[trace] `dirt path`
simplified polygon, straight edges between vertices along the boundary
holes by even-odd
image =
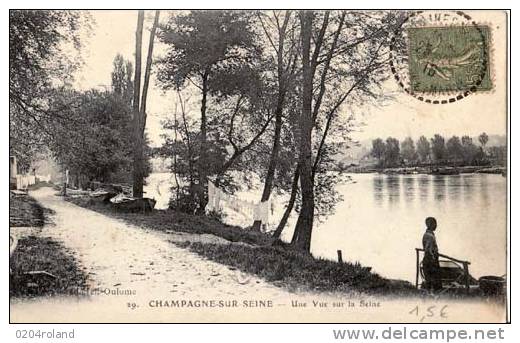
[[[101,289],[109,294],[99,293],[86,297],[67,297],[11,301],[11,320],[15,322],[91,322],[166,321],[170,322],[261,321],[347,321],[351,320],[382,321],[382,317],[372,318],[375,310],[381,312],[381,308],[358,308],[348,311],[344,309],[321,308],[312,304],[312,300],[331,301],[347,301],[348,296],[319,296],[307,293],[294,294],[270,284],[261,279],[208,260],[174,245],[169,241],[186,239],[186,235],[173,233],[166,234],[131,226],[123,222],[77,206],[54,195],[55,191],[49,188],[43,188],[30,193],[42,205],[55,211],[53,219],[54,225],[44,227],[41,234],[62,242],[71,251],[89,276],[89,289]],[[414,320],[403,310],[396,314],[390,308],[409,308],[402,301],[386,300],[385,316],[394,321],[403,316],[403,320]],[[239,306],[223,307],[197,307],[195,301],[228,300],[237,302]],[[193,306],[175,307],[164,305],[176,300],[192,302]],[[375,299],[357,295],[349,297],[357,302],[361,299],[376,301]],[[292,307],[292,300],[308,304],[305,308]],[[244,307],[245,300],[256,307]],[[270,309],[260,305],[267,304],[272,301]]]

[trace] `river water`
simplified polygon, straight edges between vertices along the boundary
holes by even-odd
[[[471,262],[470,273],[477,278],[484,275],[501,275],[506,273],[506,204],[507,186],[506,179],[500,175],[478,174],[466,174],[451,176],[354,174],[352,183],[341,185],[340,190],[346,200],[337,205],[336,213],[314,229],[311,249],[313,254],[331,259],[337,259],[337,249],[342,249],[344,259],[351,261],[359,261],[362,265],[372,266],[373,270],[387,277],[403,279],[411,281],[415,280],[415,247],[422,247],[421,241],[425,226],[424,219],[428,216],[436,217],[438,224],[436,234],[440,252],[450,256]]]
[[[470,273],[477,278],[484,275],[503,275],[506,271],[506,202],[507,186],[506,179],[500,175],[482,174],[465,174],[450,176],[413,175],[351,174],[352,182],[338,186],[345,200],[337,204],[335,213],[316,225],[313,234],[311,248],[313,255],[333,260],[337,260],[337,250],[342,250],[344,260],[372,267],[374,271],[386,277],[415,281],[415,247],[422,248],[422,236],[425,228],[424,219],[428,216],[436,217],[438,224],[436,234],[440,252],[453,257],[471,262]],[[174,183],[170,173],[156,173],[148,177],[147,195],[156,198],[158,208],[166,208],[170,194],[169,189]],[[275,196],[272,219],[274,224],[282,215],[286,198]],[[260,191],[249,191],[236,194],[241,198],[251,200],[260,199]],[[296,218],[292,218],[282,236],[283,240],[290,240]],[[231,224],[246,226],[247,222],[228,215],[227,221]]]

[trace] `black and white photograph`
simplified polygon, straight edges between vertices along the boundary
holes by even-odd
[[[9,9],[9,323],[506,323],[510,321],[509,155],[509,10],[273,9],[135,9],[129,10]]]

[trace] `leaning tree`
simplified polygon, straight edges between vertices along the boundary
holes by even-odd
[[[354,124],[352,114],[345,111],[385,100],[384,90],[382,84],[389,76],[388,67],[389,55],[388,46],[390,42],[388,35],[402,21],[399,14],[383,11],[362,12],[350,11],[299,11],[302,63],[300,117],[296,125],[299,133],[299,160],[295,168],[295,180],[300,179],[301,199],[301,207],[291,243],[298,250],[309,252],[314,222],[315,211],[320,209],[315,204],[325,204],[324,208],[329,214],[333,209],[335,203],[342,198],[333,187],[342,179],[337,177],[331,178],[329,171],[334,161],[333,156],[341,143],[351,144],[349,136]]]

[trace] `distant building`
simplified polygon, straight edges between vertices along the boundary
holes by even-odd
[[[11,155],[9,158],[9,189],[16,189],[17,181],[18,168],[16,156]]]
[[[16,179],[16,175],[18,174],[18,169],[16,156],[12,156],[12,154],[9,158],[10,162],[9,167],[10,168],[9,171],[10,178],[12,178]]]
[[[373,167],[377,166],[379,162],[377,158],[374,157],[369,154],[368,154],[364,156],[359,160],[359,166],[362,167]]]

